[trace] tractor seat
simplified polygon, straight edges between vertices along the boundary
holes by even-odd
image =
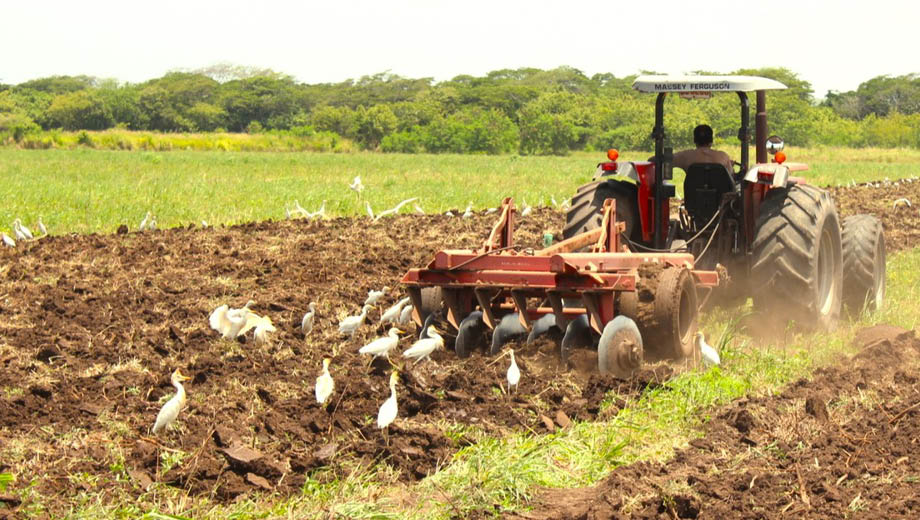
[[[696,229],[700,229],[708,223],[719,208],[723,195],[735,191],[736,185],[731,175],[722,164],[714,163],[696,163],[688,166],[684,183],[684,204]]]

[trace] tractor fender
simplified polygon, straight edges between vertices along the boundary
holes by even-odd
[[[751,183],[756,183],[765,184],[774,187],[786,187],[789,179],[789,168],[784,165],[776,163],[767,163],[765,164],[756,164],[744,175],[744,180]]]
[[[636,166],[633,162],[607,162],[603,163],[599,163],[592,179],[594,182],[604,177],[618,177],[624,179],[630,179],[638,184],[640,181],[639,175]]]

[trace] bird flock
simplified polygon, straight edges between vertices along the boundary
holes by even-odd
[[[16,218],[12,224],[14,238],[9,235],[5,232],[0,232],[0,239],[5,247],[16,247],[18,241],[24,242],[34,240],[48,235],[47,229],[40,216],[36,225],[41,234],[39,237],[35,237],[30,229],[23,224],[20,218]]]

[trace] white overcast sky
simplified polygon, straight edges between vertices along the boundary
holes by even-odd
[[[173,69],[192,69],[223,62],[277,70],[306,83],[335,82],[385,71],[408,77],[433,77],[438,82],[462,74],[480,75],[501,68],[573,66],[589,75],[607,71],[619,77],[645,70],[676,73],[704,70],[727,72],[744,67],[784,66],[811,82],[819,98],[829,89],[846,91],[875,76],[919,73],[920,2],[883,0],[857,2],[806,0],[700,0],[565,1],[539,2],[460,0],[451,1],[391,0],[252,1],[170,0],[137,1],[79,0],[33,2],[2,0],[0,4],[0,83],[14,84],[39,77],[84,74],[133,82],[156,78]]]

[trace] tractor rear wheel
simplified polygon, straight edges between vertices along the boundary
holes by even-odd
[[[826,191],[807,185],[794,185],[788,188],[778,188],[770,191],[763,202],[756,222],[751,269],[751,284],[755,309],[767,316],[773,316],[782,321],[793,320],[805,328],[832,329],[836,324],[842,307],[842,255],[840,227],[834,203]]]
[[[603,218],[602,211],[604,202],[608,197],[616,201],[616,219],[626,223],[626,229],[624,235],[634,242],[641,241],[641,230],[637,202],[637,189],[635,185],[619,181],[605,180],[594,182],[581,186],[572,200],[572,204],[566,215],[566,223],[563,229],[563,237],[567,239],[584,232],[600,227]]]
[[[885,272],[886,250],[882,224],[874,215],[859,214],[847,217],[843,220],[842,227],[843,277],[843,301],[853,314],[859,315],[863,310],[876,310],[882,307],[886,288]]]

